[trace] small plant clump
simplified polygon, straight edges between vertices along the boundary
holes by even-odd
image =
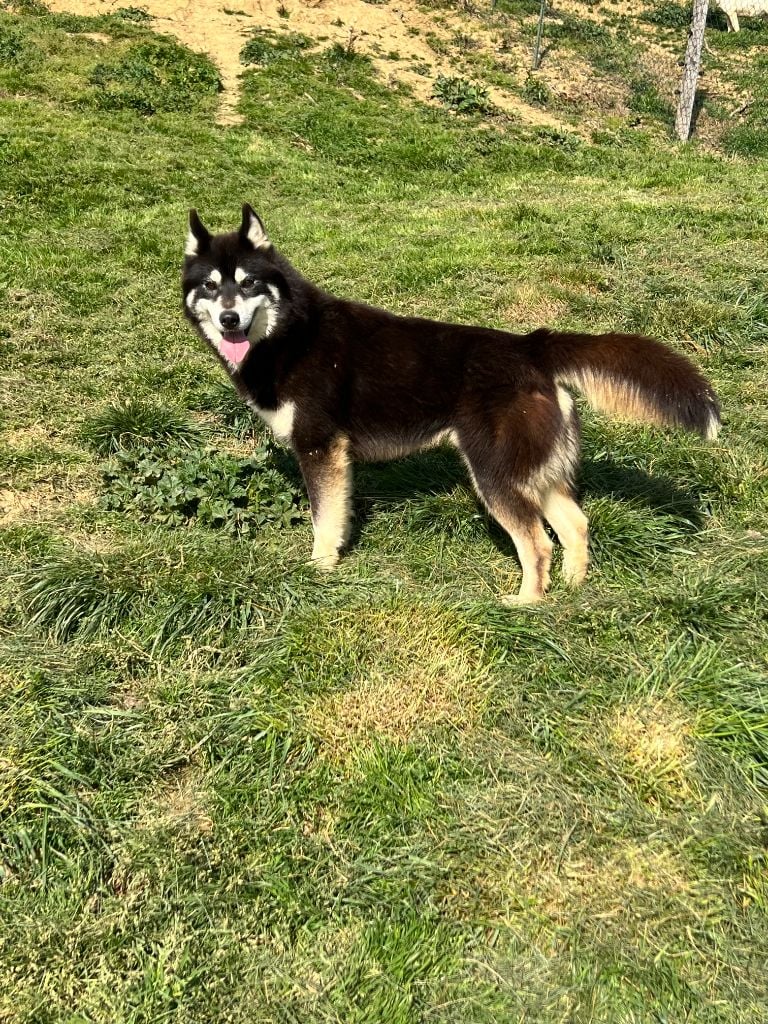
[[[110,510],[132,513],[141,519],[169,525],[195,524],[235,534],[247,534],[267,524],[289,527],[302,519],[302,493],[280,469],[277,460],[279,456],[274,446],[267,444],[259,447],[247,459],[206,449],[192,450],[178,446],[160,448],[146,445],[117,451],[102,470],[106,488],[103,505]]]
[[[523,95],[527,102],[538,106],[545,107],[551,102],[552,96],[551,90],[546,83],[542,80],[529,73],[523,87]]]
[[[218,71],[208,58],[168,41],[152,41],[130,47],[122,57],[113,63],[101,63],[91,71],[90,82],[96,89],[95,103],[99,108],[112,110],[133,109],[148,116],[163,111],[176,111],[191,110],[200,106],[201,100],[216,94],[221,87]]]
[[[642,20],[652,24],[670,28],[685,28],[689,26],[691,21],[691,10],[690,5],[680,4],[665,0],[641,15]]]
[[[122,7],[115,10],[114,15],[124,20],[131,21],[138,23],[146,23],[151,21],[151,17],[145,9],[140,7],[131,6],[127,7]]]
[[[535,136],[539,144],[562,149],[569,152],[574,152],[581,148],[582,142],[580,137],[574,133],[569,132],[543,125],[536,130]]]
[[[482,84],[465,79],[459,76],[448,76],[441,74],[436,79],[433,88],[433,97],[439,100],[448,107],[460,113],[490,113],[493,109],[487,88]]]
[[[265,66],[289,58],[294,57],[312,45],[312,41],[306,36],[300,33],[293,33],[278,34],[268,30],[256,30],[250,39],[245,43],[240,52],[240,62],[245,65],[255,64]]]
[[[47,7],[39,0],[0,0],[0,10],[6,12],[20,15],[35,16],[43,16],[49,13]]]
[[[10,27],[0,24],[0,66],[14,66],[24,68],[35,62],[37,55],[35,51],[21,33]]]

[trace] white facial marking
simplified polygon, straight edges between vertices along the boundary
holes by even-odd
[[[239,320],[237,330],[250,332],[256,312],[265,299],[264,295],[245,299],[240,296],[236,296],[233,305],[225,306],[220,298],[212,299],[201,297],[197,300],[196,307],[197,312],[203,313],[220,329],[226,330],[221,323],[221,314],[225,312],[234,312],[238,314]]]
[[[258,304],[248,334],[249,339],[254,343],[263,340],[271,335],[276,327],[279,316],[279,293],[274,286],[267,285],[271,296],[274,290],[275,302],[268,296],[262,294],[255,299]]]
[[[236,331],[245,334],[252,346],[273,334],[279,319],[279,307],[280,291],[273,285],[267,285],[269,293],[246,297],[237,294],[232,305],[225,307],[220,297],[209,297],[202,286],[189,292],[185,299],[186,306],[194,314],[199,330],[231,366],[237,369],[240,365],[232,363],[220,349],[224,334],[233,332],[225,330],[219,317],[226,311],[238,313],[239,322]],[[217,285],[223,281],[223,274],[213,267],[205,279],[215,281]],[[239,284],[248,273],[241,268],[236,268],[235,277]]]
[[[218,330],[210,320],[201,320],[199,323],[200,328],[208,339],[210,341],[219,349],[219,344],[222,340],[221,332]]]

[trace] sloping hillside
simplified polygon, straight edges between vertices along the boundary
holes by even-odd
[[[499,3],[417,3],[407,0],[378,3],[365,0],[244,0],[229,8],[225,0],[201,3],[184,0],[151,0],[143,6],[157,31],[170,33],[192,49],[209,54],[221,72],[223,91],[218,117],[223,124],[238,121],[242,47],[256,33],[303,34],[319,46],[335,43],[370,57],[383,83],[406,85],[418,99],[431,103],[437,76],[460,76],[486,86],[492,105],[525,124],[544,125],[585,135],[600,129],[614,130],[624,125],[667,126],[671,121],[690,16],[684,4],[646,0],[561,0],[546,11],[539,70],[531,72],[539,8],[538,0],[503,0]],[[766,114],[760,109],[768,97],[768,19],[743,18],[743,32],[729,36],[724,15],[714,8],[710,16],[697,119],[697,137],[707,144],[737,151],[765,151]],[[120,0],[53,0],[50,9],[90,15],[108,14],[120,8]]]

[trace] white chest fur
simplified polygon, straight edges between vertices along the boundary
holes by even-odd
[[[290,441],[292,433],[295,413],[295,403],[287,400],[275,409],[263,409],[253,401],[249,401],[248,406],[263,419],[280,441]]]

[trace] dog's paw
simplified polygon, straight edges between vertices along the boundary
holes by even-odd
[[[544,600],[544,593],[537,595],[531,595],[515,594],[503,595],[500,599],[501,603],[507,607],[522,607],[531,606],[540,603]]]
[[[574,588],[580,586],[584,581],[586,577],[588,568],[588,559],[581,557],[573,557],[569,558],[567,552],[563,562],[563,581],[570,587]]]
[[[320,570],[325,572],[333,570],[337,565],[339,561],[339,556],[338,552],[313,552],[311,558],[311,563]]]

